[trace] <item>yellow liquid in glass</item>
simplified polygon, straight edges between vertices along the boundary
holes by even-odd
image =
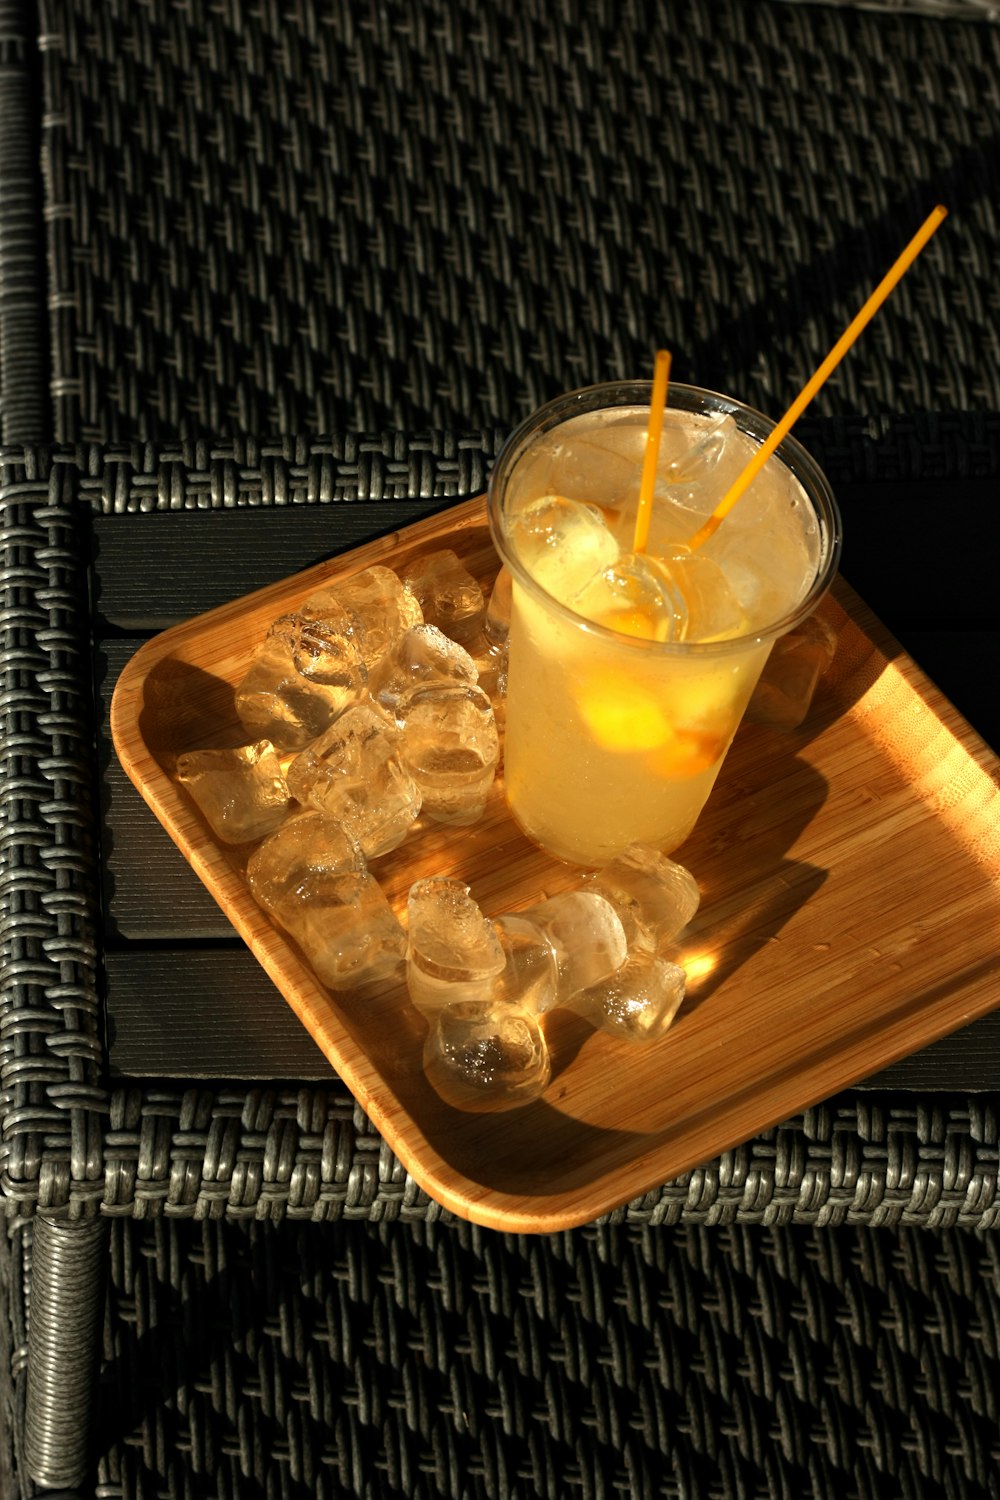
[[[609,630],[592,630],[577,616],[554,607],[543,594],[514,579],[512,604],[504,777],[509,808],[526,833],[554,854],[578,864],[599,865],[634,841],[673,851],[686,839],[704,806],[771,646],[752,635],[781,617],[802,598],[814,575],[818,546],[810,535],[813,510],[784,466],[772,459],[752,488],[738,527],[735,511],[706,548],[705,574],[727,598],[715,619],[711,597],[699,600],[711,640],[719,640],[719,621],[728,622],[738,641],[704,651],[662,645],[663,624],[643,608],[609,610],[596,619]],[[511,477],[507,514],[545,494],[562,494],[599,504],[623,551],[630,547],[638,483],[622,456],[641,458],[645,413],[617,411],[613,425],[590,416],[572,419]],[[660,478],[648,553],[670,555],[709,512],[734,464],[745,463],[750,439],[729,433],[723,462],[694,468],[693,481],[684,481],[683,457],[716,423],[679,412],[665,429]],[[697,643],[698,618],[690,624]]]

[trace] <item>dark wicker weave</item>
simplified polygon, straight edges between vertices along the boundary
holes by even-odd
[[[975,1499],[997,1495],[1000,1271],[996,1236],[921,1231],[661,1228],[597,1227],[543,1240],[495,1235],[459,1224],[280,1226],[160,1221],[112,1228],[104,1368],[97,1396],[97,1500],[139,1497],[365,1497],[371,1500],[613,1500],[726,1500],[764,1496],[822,1500]],[[10,1272],[23,1279],[27,1241],[16,1235]]]
[[[558,389],[647,368],[654,343],[672,343],[676,376],[731,390],[774,412],[786,404],[932,201],[945,200],[954,216],[823,395],[821,412],[845,417],[821,454],[826,465],[995,476],[998,471],[997,211],[1000,27],[765,0],[698,0],[692,4],[336,3],[3,0],[0,20],[0,540],[3,604],[0,799],[2,1190],[13,1225],[4,1267],[12,1384],[2,1392],[4,1495],[86,1481],[87,1331],[109,1234],[111,1284],[97,1412],[100,1496],[420,1496],[996,1494],[997,1277],[993,1243],[1000,1165],[996,1095],[844,1095],[626,1207],[610,1223],[551,1240],[504,1240],[442,1218],[338,1087],[107,1082],[100,992],[101,945],[85,541],[90,514],[475,491],[503,428]],[[902,412],[926,413],[909,436],[879,447],[881,424]],[[259,434],[383,432],[387,438],[259,438]]]
[[[673,346],[675,378],[736,392],[767,410],[785,406],[934,201],[948,202],[955,217],[822,397],[826,412],[1000,409],[1000,361],[996,357],[1000,29],[989,25],[750,0],[649,5],[633,0],[420,1],[232,4],[41,0],[39,16],[52,422],[57,440],[506,426],[546,397],[592,380],[646,370],[657,342]],[[983,349],[992,322],[993,359]]]

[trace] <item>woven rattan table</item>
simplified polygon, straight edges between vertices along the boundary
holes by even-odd
[[[6,876],[1,917],[6,968],[3,1189],[11,1211],[36,1214],[26,1451],[39,1477],[78,1478],[80,1413],[86,1409],[94,1371],[81,1352],[96,1338],[107,1222],[116,1216],[432,1220],[442,1214],[385,1146],[125,778],[107,741],[106,712],[117,671],[150,632],[484,488],[497,434],[396,434],[211,446],[5,450],[0,478],[5,622],[2,809]],[[625,1207],[613,1219],[653,1225],[678,1222],[993,1226],[999,1211],[996,1082],[1000,1074],[1000,1014],[992,1016]],[[862,585],[910,647],[929,653],[938,676],[984,733],[998,739],[995,703],[976,689],[968,646],[996,647],[1000,624],[980,602],[988,596],[974,545],[945,573],[938,568],[932,520],[978,515],[1000,472],[1000,418],[817,422],[803,434],[836,484]],[[864,562],[904,507],[928,539],[912,551],[905,590]],[[933,607],[910,586],[924,567],[937,583]]]
[[[268,1473],[229,1364],[209,1349],[210,1380],[150,1336],[137,1265],[146,1257],[167,1305],[200,1276],[191,1305],[217,1317],[209,1292],[225,1281],[234,1307],[256,1307],[261,1281],[320,1284],[330,1228],[371,1226],[372,1240],[344,1249],[343,1278],[420,1288],[363,1302],[378,1329],[372,1382],[330,1399],[311,1346],[305,1357],[314,1427],[336,1432],[337,1492],[419,1496],[561,1494],[560,1454],[581,1494],[744,1493],[757,1484],[837,1494],[854,1459],[872,1495],[887,1474],[905,1493],[962,1493],[989,1480],[996,1295],[977,1292],[971,1238],[942,1241],[943,1291],[897,1302],[898,1342],[887,1355],[868,1289],[890,1285],[877,1228],[992,1229],[998,1191],[998,1026],[988,1019],[655,1191],[574,1240],[510,1246],[447,1222],[404,1172],[215,911],[116,767],[102,726],[116,671],[150,631],[483,486],[501,432],[546,396],[593,379],[640,373],[665,335],[675,344],[675,375],[781,410],[930,203],[945,199],[953,218],[800,431],[833,480],[848,520],[847,577],[993,746],[1000,732],[977,658],[998,645],[989,539],[1000,467],[996,114],[1000,37],[990,0],[917,0],[864,7],[758,0],[694,0],[685,6],[392,0],[368,11],[349,0],[190,1],[6,0],[0,6],[0,563],[4,596],[0,744],[1,1188],[12,1234],[7,1409],[19,1489],[84,1482],[109,1225],[113,1276],[133,1299],[134,1343],[170,1371],[187,1467],[150,1416],[142,1445],[107,1445],[100,1495],[195,1494],[220,1472],[219,1493],[320,1492],[298,1426]],[[538,1385],[503,1384],[497,1421],[515,1444],[543,1390],[551,1430],[535,1439],[527,1477],[482,1435],[471,1479],[420,1403],[452,1400],[456,1432],[475,1408],[461,1372],[496,1374],[508,1338]],[[886,1446],[875,1417],[903,1409],[900,1347],[930,1392],[922,1412],[952,1417],[912,1327],[925,1315],[949,1345],[957,1308],[976,1308],[976,1359],[959,1372],[976,1417],[955,1416],[961,1439],[927,1438],[919,1414]],[[790,1296],[805,1296],[811,1343],[773,1343],[795,1366],[794,1403],[782,1407],[761,1350]],[[664,1356],[648,1306],[667,1287],[679,1328],[699,1298],[717,1303],[685,1357]],[[902,507],[927,518],[914,589],[879,566]],[[264,1229],[226,1266],[211,1225],[301,1223],[299,1259],[280,1260]],[[612,1400],[566,1420],[591,1372],[632,1393],[647,1429],[641,1454]],[[800,1259],[784,1239],[764,1257],[739,1237],[744,1226],[825,1226],[830,1240]],[[265,1356],[243,1346],[265,1427],[288,1409]],[[708,1397],[720,1389],[737,1414],[740,1453],[707,1430]],[[933,530],[942,512],[968,540],[961,567],[941,567]],[[379,1426],[367,1394],[396,1360],[406,1387]],[[812,1296],[818,1284],[851,1309],[856,1342],[848,1349]],[[345,1370],[361,1369],[349,1317],[319,1330]],[[741,1322],[710,1273],[725,1263],[756,1311]],[[725,1325],[750,1384],[729,1383],[712,1341]],[[857,1225],[862,1266],[854,1277],[837,1261],[837,1226]],[[936,1253],[907,1245],[906,1287],[925,1286]],[[232,1024],[251,1002],[268,1042]],[[166,1228],[191,1227],[180,1271]],[[520,1308],[559,1331],[544,1362],[536,1324]],[[809,1370],[825,1349],[836,1364],[824,1386]],[[674,1225],[677,1247],[640,1237]],[[482,1331],[471,1284],[496,1320]]]

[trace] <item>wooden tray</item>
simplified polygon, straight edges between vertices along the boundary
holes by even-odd
[[[838,580],[824,608],[840,637],[837,656],[805,727],[788,735],[744,725],[694,835],[678,854],[702,886],[702,905],[685,946],[690,991],[668,1035],[650,1047],[615,1041],[561,1011],[546,1020],[554,1073],[545,1097],[515,1112],[478,1116],[446,1107],[425,1081],[420,1064],[424,1024],[398,981],[359,997],[332,994],[319,984],[291,941],[257,908],[244,883],[245,854],[216,844],[193,804],[165,770],[176,750],[233,738],[233,687],[270,620],[331,579],[379,563],[397,567],[419,553],[448,544],[486,586],[497,568],[481,500],[472,500],[165,631],[139,650],[122,672],[110,710],[114,743],[130,778],[405,1166],[434,1199],[478,1224],[516,1232],[553,1231],[588,1222],[980,1016],[1000,1002],[1000,762],[844,583]],[[372,868],[403,919],[409,883],[433,871],[465,879],[487,914],[495,916],[576,884],[579,872],[540,853],[509,821],[498,782],[483,822],[466,829],[423,828]]]

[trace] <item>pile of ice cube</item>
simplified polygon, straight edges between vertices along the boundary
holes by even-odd
[[[321,980],[332,988],[347,988],[381,977],[405,956],[405,933],[367,865],[403,842],[420,818],[442,824],[466,825],[483,816],[499,759],[500,744],[496,716],[503,685],[506,621],[498,600],[487,610],[482,588],[453,551],[446,549],[420,557],[401,573],[376,565],[310,595],[297,609],[272,621],[235,690],[235,709],[249,742],[234,748],[192,749],[177,756],[176,774],[221,842],[240,846],[261,841],[249,858],[246,875],[255,898],[299,943]]]
[[[425,1074],[442,1099],[460,1109],[485,1112],[511,1109],[541,1095],[549,1081],[552,1067],[540,1019],[557,1006],[570,1007],[596,1028],[633,1041],[655,1041],[665,1033],[684,998],[686,975],[678,960],[677,940],[699,907],[699,890],[690,872],[652,848],[636,844],[598,871],[582,877],[580,887],[547,898],[528,908],[488,920],[463,882],[445,876],[419,880],[409,889],[407,983],[411,1000],[430,1023],[423,1056]]]
[[[431,822],[464,825],[482,817],[498,765],[511,579],[501,569],[489,599],[452,551],[422,557],[401,574],[377,565],[311,595],[296,610],[273,621],[235,690],[235,709],[249,742],[232,749],[192,749],[178,756],[175,772],[222,843],[254,846],[247,863],[247,882],[257,902],[294,938],[322,982],[335,990],[353,989],[405,968],[409,998],[429,1023],[423,1061],[427,1078],[445,1101],[465,1110],[504,1110],[538,1097],[548,1085],[551,1064],[540,1019],[556,1007],[569,1007],[599,1029],[635,1041],[655,1041],[669,1028],[685,994],[685,975],[675,944],[699,906],[698,886],[689,872],[654,849],[636,845],[570,890],[490,920],[461,881],[445,876],[417,880],[409,889],[405,930],[368,865],[404,841],[421,813]],[[832,653],[830,632],[811,630],[784,671],[818,668],[812,657]]]
[[[295,610],[272,621],[235,690],[235,710],[250,742],[233,750],[193,750],[178,757],[177,773],[221,841],[239,844],[272,833],[295,803],[329,815],[349,831],[367,857],[376,857],[401,843],[422,811],[437,822],[468,823],[481,817],[498,762],[499,742],[492,701],[480,682],[480,671],[495,673],[499,643],[486,636],[483,590],[452,551],[440,551],[420,559],[401,577],[388,567],[374,566],[312,594]]]

